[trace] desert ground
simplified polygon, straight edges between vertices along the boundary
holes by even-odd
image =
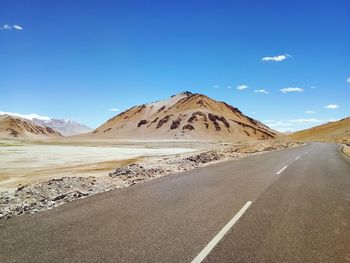
[[[110,190],[127,187],[156,178],[189,170],[222,161],[243,158],[249,155],[292,147],[301,144],[294,142],[281,140],[261,141],[242,141],[228,142],[184,140],[164,140],[146,141],[140,140],[90,141],[60,140],[42,141],[0,140],[0,218],[8,218],[26,213],[33,213],[49,209],[74,200]]]
[[[170,142],[164,141],[159,143],[122,141],[107,145],[104,141],[92,143],[76,142],[69,141],[63,142],[56,141],[46,142],[39,141],[35,142],[28,141],[0,140],[0,191],[13,191],[20,185],[25,185],[65,176],[93,176],[97,177],[105,175],[117,168],[146,157],[177,154],[196,151],[200,146],[200,144],[191,144],[187,143],[175,145]]]

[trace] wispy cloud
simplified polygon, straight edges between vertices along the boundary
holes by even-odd
[[[304,90],[304,89],[297,87],[287,87],[289,88],[284,88],[280,90],[282,93],[298,92],[303,92]]]
[[[273,123],[277,121],[275,120],[263,120],[262,122],[266,124],[271,123]]]
[[[12,28],[13,27],[7,24],[6,24],[0,27],[1,30],[11,30]]]
[[[339,108],[339,105],[335,104],[330,104],[325,106],[322,108],[329,109],[335,109]]]
[[[23,30],[23,27],[18,25],[13,25],[13,28],[17,30]]]
[[[47,121],[50,121],[51,119],[50,117],[46,116],[42,116],[35,113],[28,114],[24,114],[9,112],[0,111],[0,115],[9,115],[22,118],[31,120],[36,119]]]
[[[119,110],[118,108],[112,108],[108,110],[114,112],[120,111]]]
[[[319,119],[310,118],[308,119],[301,118],[299,119],[290,120],[289,122],[294,123],[322,123],[325,122]]]
[[[19,25],[11,25],[5,24],[1,26],[0,29],[3,30],[11,30],[13,29],[18,30],[23,30],[23,27]]]
[[[231,89],[232,89],[232,86],[229,86],[226,88]]]
[[[264,123],[270,127],[277,127],[286,126],[290,126],[294,125],[293,123],[285,122],[277,121],[279,122]]]
[[[221,87],[218,85],[213,85],[214,90],[215,89],[219,89]]]
[[[309,110],[305,111],[306,114],[316,114],[317,112]]]
[[[248,88],[248,86],[246,85],[238,85],[237,88],[237,90],[243,90]]]
[[[270,56],[264,57],[263,56],[262,61],[267,62],[269,61],[278,62],[285,60],[291,56],[287,54],[283,54],[283,55],[274,56]]]
[[[316,87],[315,86],[311,86],[310,89],[316,89]]]
[[[305,129],[306,127],[310,127],[323,124],[329,122],[337,121],[339,119],[331,119],[325,120],[314,118],[298,118],[300,119],[295,119],[283,121],[269,120],[261,121],[268,126],[281,132],[288,131],[292,131],[296,130]]]
[[[350,83],[350,77],[347,78],[347,83]]]
[[[263,89],[259,89],[261,90],[254,90],[254,93],[260,93],[269,94],[269,92]]]

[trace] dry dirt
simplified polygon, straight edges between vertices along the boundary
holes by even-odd
[[[346,143],[343,147],[343,150],[344,154],[345,154],[350,157],[350,143],[348,144],[346,146]]]
[[[273,141],[222,143],[187,142],[184,144],[193,146],[197,145],[197,149],[179,148],[174,148],[170,149],[172,154],[169,154],[169,148],[155,149],[145,149],[148,150],[153,150],[152,155],[147,157],[139,158],[132,157],[117,161],[105,161],[92,164],[88,163],[72,166],[72,165],[57,167],[53,169],[41,168],[41,172],[49,176],[43,176],[35,177],[35,169],[28,178],[35,178],[35,184],[30,179],[27,185],[27,179],[23,180],[13,191],[4,191],[0,192],[0,218],[4,219],[19,215],[26,213],[34,213],[55,207],[65,203],[91,195],[114,189],[126,187],[160,177],[200,167],[222,161],[242,158],[249,155],[287,148],[299,145],[301,143],[286,141],[279,141],[275,140]],[[168,145],[174,142],[165,141],[163,145]],[[98,176],[91,176],[92,171],[100,175]],[[86,156],[85,152],[85,157],[91,161],[92,155]],[[34,149],[37,145],[25,146]],[[9,144],[5,147],[17,147]],[[46,166],[46,161],[39,158]],[[61,161],[56,158],[56,165]],[[53,146],[45,145],[52,150]],[[26,172],[28,168],[22,167]],[[151,142],[147,142],[148,148]],[[78,153],[82,154],[81,148]],[[133,148],[134,151],[140,148]],[[160,142],[155,143],[159,146]]]

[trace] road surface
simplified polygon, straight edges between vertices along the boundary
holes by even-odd
[[[161,178],[120,190],[108,192],[83,199],[43,212],[31,215],[26,215],[0,222],[0,262],[193,262],[350,262],[350,161],[342,155],[337,145],[331,144],[312,143],[308,145],[285,150],[256,155],[239,160],[225,162],[171,176]]]

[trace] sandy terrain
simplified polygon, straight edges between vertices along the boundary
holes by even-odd
[[[134,144],[133,147],[121,146],[115,146],[111,147],[95,145],[86,146],[68,145],[57,145],[37,143],[27,143],[5,140],[7,141],[0,141],[0,191],[16,189],[19,184],[29,184],[65,176],[94,176],[96,177],[105,175],[119,167],[123,166],[142,158],[152,156],[169,155],[195,151],[195,148],[170,147],[165,143],[156,147],[152,147],[150,143],[148,145]],[[128,143],[123,142],[124,145]]]
[[[343,150],[343,151],[346,155],[350,157],[350,142],[348,145],[344,145]]]
[[[314,127],[309,129],[297,132],[287,136],[285,136],[289,139],[301,140],[308,141],[320,141],[327,142],[346,143],[350,143],[350,116],[348,118]]]
[[[5,141],[1,144],[0,151],[1,163],[0,184],[3,188],[0,192],[0,220],[27,213],[34,213],[48,209],[88,196],[111,190],[130,186],[160,177],[165,176],[227,160],[242,158],[248,155],[283,149],[301,144],[296,142],[274,140],[270,141],[241,142],[229,143],[188,141],[184,142],[164,140],[155,142],[149,141],[121,142],[122,146],[117,147],[92,145],[88,146],[64,145],[53,145],[40,143],[32,144]],[[170,144],[177,147],[168,148]],[[134,147],[128,147],[124,145],[134,145]],[[116,140],[112,145],[117,145]]]

